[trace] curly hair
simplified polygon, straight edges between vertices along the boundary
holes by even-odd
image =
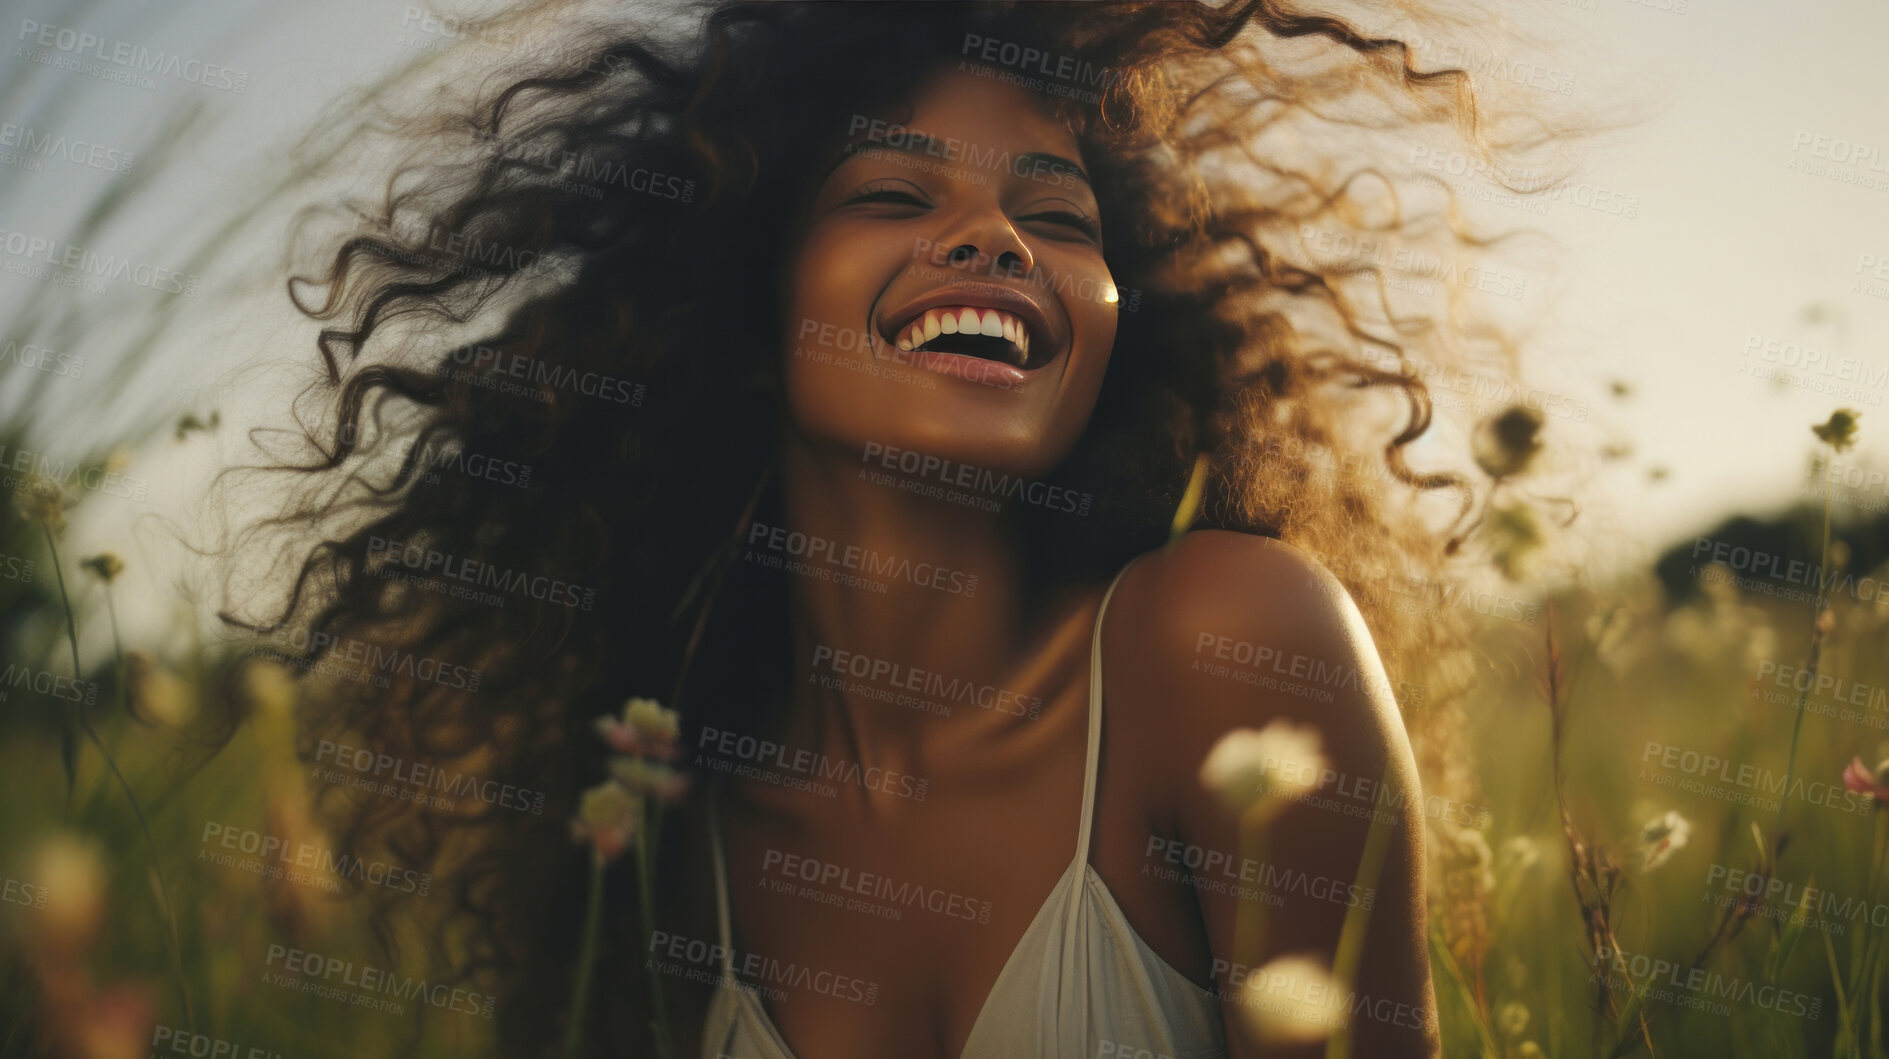
[[[377,893],[375,919],[389,945],[417,921],[441,968],[498,994],[503,1054],[533,1054],[565,1017],[585,872],[564,823],[604,756],[591,724],[630,694],[664,697],[690,726],[759,724],[789,674],[783,588],[735,563],[743,530],[779,507],[771,466],[782,424],[779,276],[816,161],[841,143],[853,115],[896,113],[926,73],[950,62],[1042,90],[1076,136],[1101,208],[1107,264],[1124,296],[1116,345],[1092,422],[1057,478],[1097,496],[1089,519],[1017,511],[1033,577],[1046,584],[1102,576],[1163,542],[1196,469],[1204,490],[1194,524],[1261,534],[1303,547],[1335,570],[1366,616],[1433,777],[1451,694],[1419,665],[1462,641],[1461,624],[1421,600],[1447,585],[1468,496],[1462,476],[1412,470],[1404,451],[1431,426],[1431,405],[1410,353],[1444,364],[1461,355],[1462,298],[1441,322],[1392,306],[1380,260],[1307,253],[1306,233],[1392,234],[1457,260],[1489,249],[1450,209],[1421,215],[1399,206],[1399,176],[1374,137],[1387,131],[1445,137],[1482,160],[1526,138],[1494,141],[1477,86],[1461,68],[1426,69],[1405,42],[1277,3],[782,3],[723,0],[673,37],[621,23],[565,27],[576,46],[386,112],[356,103],[341,120],[353,135],[310,141],[327,166],[386,164],[369,142],[401,152],[386,185],[317,234],[314,263],[287,284],[296,308],[318,322],[321,377],[297,402],[308,449],[276,467],[297,484],[281,512],[252,527],[289,542],[267,552],[292,565],[281,604],[227,610],[226,620],[296,648],[300,664],[384,670],[368,694],[328,694],[306,716],[306,745],[344,735],[379,752],[535,792],[536,812],[490,801],[452,807],[322,792],[347,845],[429,868],[449,902]],[[964,45],[971,36],[1061,57],[1076,78],[1032,77]],[[580,1014],[593,1048],[635,1035],[646,1014],[619,1002]],[[451,591],[414,573],[456,563],[495,591]],[[601,969],[603,996],[642,997],[635,961]],[[463,36],[544,25],[545,4],[503,22],[457,25]],[[610,908],[632,908],[632,880],[611,875]],[[367,100],[406,99],[407,77]]]

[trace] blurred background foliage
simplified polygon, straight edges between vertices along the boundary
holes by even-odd
[[[1879,948],[1889,916],[1880,863],[1889,814],[1845,767],[1860,758],[1870,779],[1889,752],[1889,614],[1865,577],[1885,578],[1889,521],[1834,517],[1825,543],[1822,505],[1806,504],[1770,518],[1735,517],[1700,537],[1848,573],[1824,610],[1730,582],[1691,539],[1603,584],[1576,577],[1554,590],[1508,584],[1540,607],[1498,609],[1479,623],[1462,746],[1488,814],[1430,813],[1432,952],[1448,1056],[1625,1055],[1804,1056],[1884,1054]],[[118,560],[56,551],[73,490],[49,508],[41,479],[13,477],[0,534],[0,719],[0,864],[4,1056],[163,1054],[152,1035],[201,1033],[246,1055],[454,1055],[475,1051],[492,1024],[459,1011],[371,1011],[274,981],[288,948],[353,962],[338,978],[385,971],[425,978],[424,946],[405,945],[391,958],[352,909],[346,884],[268,878],[212,858],[225,851],[211,825],[322,846],[316,769],[298,749],[294,710],[311,695],[348,693],[343,680],[296,680],[290,667],[231,647],[217,630],[187,629],[191,649],[161,657],[138,643],[117,644],[108,597],[122,569]],[[1667,746],[1729,763],[1698,780],[1756,796],[1744,800],[1667,785],[1689,775],[1661,760]],[[1783,816],[1765,802],[1781,777],[1792,777]],[[1749,764],[1760,778],[1745,788],[1725,779]],[[75,656],[99,659],[70,683]],[[1805,438],[1814,460],[1830,448]]]

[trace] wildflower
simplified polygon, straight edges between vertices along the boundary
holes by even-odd
[[[1510,503],[1494,507],[1482,527],[1482,535],[1489,542],[1494,563],[1504,576],[1511,580],[1520,580],[1532,564],[1533,558],[1547,540],[1533,509],[1524,503]]]
[[[1852,762],[1845,769],[1842,777],[1844,785],[1850,792],[1869,794],[1880,806],[1889,801],[1889,759],[1880,762],[1873,772],[1864,763],[1860,757],[1853,757]]]
[[[286,715],[293,711],[297,695],[294,679],[288,667],[276,662],[256,660],[245,667],[244,680],[246,693],[251,702],[261,710],[272,715]]]
[[[1514,873],[1524,873],[1540,862],[1542,854],[1539,842],[1528,836],[1515,836],[1504,842],[1502,848],[1501,859],[1507,872]]]
[[[638,796],[649,795],[664,803],[672,803],[679,800],[688,790],[689,776],[667,765],[638,758],[615,758],[610,765],[612,780]]]
[[[1512,1001],[1503,1005],[1497,1012],[1497,1026],[1506,1037],[1518,1037],[1526,1031],[1530,1018],[1530,1012],[1522,1003]]]
[[[76,1015],[77,1028],[70,1031],[74,1036],[72,1053],[90,1059],[141,1059],[148,1054],[148,1041],[152,1038],[155,1019],[155,1005],[148,987],[140,984],[122,984],[92,994],[82,1013]]]
[[[1436,865],[1434,875],[1439,881],[1443,899],[1437,918],[1447,948],[1461,966],[1479,966],[1490,940],[1489,901],[1495,888],[1494,859],[1485,835],[1475,828],[1459,826],[1448,820],[1440,820],[1435,831],[1436,841],[1427,845]]]
[[[1823,424],[1813,425],[1811,429],[1817,438],[1839,453],[1846,451],[1853,446],[1857,432],[1857,421],[1861,413],[1856,410],[1847,408],[1839,408],[1833,412],[1829,419]]]
[[[1514,954],[1509,954],[1504,967],[1504,975],[1507,985],[1512,991],[1520,992],[1528,988],[1529,982],[1529,971],[1526,963]]]
[[[184,682],[165,668],[147,652],[135,650],[127,653],[124,660],[129,703],[134,716],[150,718],[172,728],[183,727],[196,712],[196,704]]]
[[[65,526],[66,495],[63,486],[57,481],[37,475],[30,475],[15,486],[13,494],[13,504],[18,515],[26,521],[41,524],[51,531],[58,531]]]
[[[642,796],[613,781],[606,781],[585,791],[581,799],[577,817],[570,822],[573,841],[590,844],[595,858],[601,863],[608,863],[620,857],[635,836],[644,807]]]
[[[1584,630],[1596,656],[1617,675],[1624,670],[1630,661],[1633,650],[1640,645],[1634,634],[1637,623],[1626,605],[1616,604],[1587,617],[1584,623]]]
[[[181,442],[192,432],[212,433],[220,424],[220,412],[212,409],[206,421],[198,418],[194,413],[186,412],[178,420],[174,429],[174,439]]]
[[[674,760],[679,754],[679,718],[676,712],[663,707],[652,698],[631,698],[626,703],[620,718],[602,717],[596,720],[597,731],[616,753],[657,757],[663,760]]]
[[[69,833],[59,833],[47,839],[40,845],[35,858],[35,875],[46,899],[39,921],[40,939],[47,949],[58,952],[80,952],[88,947],[100,924],[104,908],[105,869],[101,849],[96,841]]]
[[[1671,854],[1687,844],[1692,826],[1678,811],[1672,810],[1648,822],[1644,827],[1641,835],[1644,857],[1642,870],[1650,872],[1664,864]]]
[[[243,668],[241,683],[243,695],[252,707],[251,719],[257,741],[267,768],[299,769],[298,727],[295,716],[297,689],[290,669],[280,663],[263,659],[251,659]]]
[[[1500,479],[1525,472],[1544,446],[1539,437],[1544,422],[1540,411],[1521,405],[1514,405],[1478,425],[1471,447],[1477,465],[1492,478]]]
[[[1241,1004],[1250,1029],[1263,1044],[1278,1048],[1311,1045],[1327,1038],[1345,1023],[1345,1012],[1349,1006],[1344,991],[1322,961],[1309,953],[1277,957],[1248,976],[1241,990]]]
[[[1231,812],[1242,813],[1257,803],[1278,804],[1276,800],[1289,800],[1317,788],[1329,766],[1316,728],[1276,720],[1262,729],[1242,728],[1226,733],[1213,747],[1199,769],[1199,782],[1218,795]]]
[[[80,567],[91,573],[107,584],[111,584],[125,567],[124,563],[114,552],[105,552],[80,560]]]
[[[327,846],[328,840],[313,815],[310,797],[303,774],[297,769],[285,768],[272,771],[265,782],[263,795],[267,834],[280,839],[285,849],[296,850],[321,849]],[[336,908],[323,898],[320,884],[312,886],[299,878],[265,877],[262,883],[266,915],[279,932],[305,942],[312,941],[328,932],[335,917]]]

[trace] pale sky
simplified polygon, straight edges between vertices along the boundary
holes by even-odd
[[[1597,143],[1579,180],[1611,203],[1635,203],[1632,218],[1562,200],[1542,215],[1510,213],[1555,235],[1566,248],[1555,273],[1530,277],[1552,296],[1555,316],[1530,367],[1560,393],[1588,396],[1596,435],[1632,443],[1635,455],[1602,475],[1586,498],[1588,532],[1653,548],[1730,512],[1772,510],[1797,492],[1813,441],[1807,427],[1843,404],[1864,412],[1856,462],[1889,469],[1889,263],[1889,209],[1888,6],[1876,0],[1772,4],[1708,0],[1538,0],[1506,7],[1521,22],[1563,42],[1543,61],[1548,77],[1573,86],[1570,102],[1605,107],[1626,100],[1645,117]],[[166,163],[130,219],[80,248],[128,257],[151,284],[184,283],[185,239],[280,172],[284,148],[326,102],[441,36],[406,2],[350,0],[298,5],[204,0],[27,1],[9,5],[0,73],[0,320],[19,321],[50,288],[19,272],[71,247],[71,230],[111,181],[112,151],[156,169],[148,140],[175,106],[200,102],[211,125]],[[289,379],[257,358],[308,355],[279,296],[229,305],[185,298],[187,326],[130,377],[99,347],[54,349],[86,363],[80,374],[45,377],[34,401],[38,446],[69,457],[130,426],[216,408],[236,422]],[[137,513],[166,513],[207,469],[241,449],[235,430],[214,441],[161,439],[141,449],[129,473],[150,488]],[[196,62],[138,85],[110,81],[112,49],[124,43]],[[7,123],[87,144],[72,158],[7,154]],[[1849,386],[1848,396],[1753,377],[1811,349],[1834,374],[1811,373],[1810,384]],[[19,415],[31,369],[18,349],[0,356],[0,418]],[[32,61],[44,25],[56,35],[40,58],[81,54],[56,44],[58,28],[99,38],[79,71]],[[102,502],[91,533],[106,543],[123,519]],[[1605,395],[1615,377],[1635,387],[1626,402]],[[101,395],[113,374],[131,384],[110,403]],[[113,296],[79,293],[84,304],[111,305]],[[150,297],[126,278],[113,291]],[[1666,469],[1662,484],[1646,485],[1651,466]],[[38,259],[21,248],[49,243]],[[1866,494],[1889,504],[1884,485]]]

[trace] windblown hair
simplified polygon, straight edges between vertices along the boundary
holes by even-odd
[[[1118,338],[1095,416],[1058,479],[1098,497],[1088,519],[1020,514],[1033,579],[1098,579],[1165,540],[1199,456],[1206,460],[1197,524],[1277,537],[1322,558],[1349,588],[1373,631],[1434,781],[1432,719],[1446,718],[1450,690],[1420,666],[1461,641],[1462,627],[1425,600],[1446,585],[1470,496],[1460,476],[1412,471],[1403,453],[1431,424],[1430,400],[1412,363],[1459,359],[1462,298],[1441,322],[1394,309],[1379,260],[1306,252],[1306,232],[1404,240],[1458,257],[1488,249],[1450,209],[1422,215],[1401,207],[1383,137],[1429,134],[1485,160],[1500,147],[1465,71],[1427,68],[1406,44],[1271,1],[1106,3],[715,3],[684,33],[586,25],[583,48],[488,77],[474,91],[409,104],[379,129],[405,153],[383,190],[317,237],[317,263],[288,286],[297,308],[320,323],[321,379],[302,396],[309,458],[283,462],[297,488],[287,509],[254,529],[292,539],[293,588],[279,612],[225,615],[321,663],[347,668],[351,643],[406,655],[384,688],[323,697],[306,730],[542,794],[539,812],[481,802],[449,808],[323,792],[347,844],[432,870],[442,898],[425,934],[436,961],[499,995],[499,1046],[507,1056],[542,1052],[566,1017],[586,861],[566,832],[577,794],[603,774],[593,721],[633,694],[663,698],[697,724],[756,730],[780,698],[788,672],[784,588],[737,557],[744,529],[780,504],[770,469],[782,431],[779,277],[816,162],[841,143],[855,114],[900,119],[920,78],[946,64],[1039,84],[1076,135],[1099,201],[1107,263],[1123,296]],[[637,1036],[640,960],[606,966],[584,1039],[597,1049]],[[484,563],[517,589],[449,595],[414,577],[431,563]],[[966,35],[1070,58],[1070,82],[983,60]],[[427,910],[390,894],[376,913],[389,941]],[[633,908],[631,881],[612,875],[610,907]],[[627,920],[608,929],[633,951]]]

